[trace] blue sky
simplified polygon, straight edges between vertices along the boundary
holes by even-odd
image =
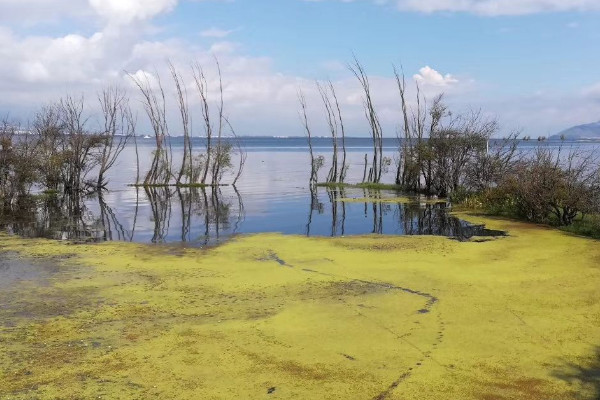
[[[286,73],[297,74],[312,73],[318,76],[328,73],[319,68],[327,60],[348,61],[354,51],[377,74],[390,74],[390,63],[403,63],[406,70],[415,71],[424,65],[435,65],[437,69],[468,75],[476,79],[493,83],[504,89],[536,90],[556,86],[566,89],[595,82],[600,76],[582,74],[591,66],[599,64],[600,14],[569,13],[545,13],[523,16],[485,17],[462,13],[441,13],[427,14],[397,11],[392,5],[379,6],[363,1],[349,3],[288,1],[241,1],[216,3],[192,2],[184,3],[171,14],[163,18],[163,22],[173,28],[170,32],[192,41],[197,40],[199,27],[209,25],[228,30],[237,29],[231,36],[233,40],[239,41],[244,51],[253,56],[267,55],[273,58],[275,67]]]
[[[221,1],[133,0],[57,0],[52,8],[40,0],[0,0],[0,52],[9,62],[0,67],[0,111],[26,119],[42,104],[70,92],[83,92],[89,99],[105,83],[131,85],[123,71],[163,74],[167,58],[184,71],[191,60],[200,60],[210,71],[213,53],[219,58],[223,68],[230,119],[243,127],[241,134],[302,134],[297,120],[296,89],[301,86],[307,93],[316,127],[323,123],[313,85],[314,79],[332,79],[342,94],[342,106],[356,136],[366,134],[356,84],[345,66],[356,53],[374,81],[374,94],[381,108],[387,136],[393,136],[399,122],[391,64],[402,64],[409,80],[421,73],[421,84],[428,97],[444,91],[451,106],[459,111],[477,108],[500,120],[504,132],[518,128],[531,135],[548,135],[572,125],[600,120],[600,4],[595,0],[422,0],[354,1],[252,0]]]

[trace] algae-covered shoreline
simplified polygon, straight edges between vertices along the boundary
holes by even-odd
[[[571,236],[556,230],[524,223],[468,216],[468,220],[509,232],[509,236],[485,242],[460,242],[441,237],[369,236],[326,239],[268,234],[241,236],[215,248],[205,250],[111,242],[98,245],[74,245],[46,240],[0,235],[0,253],[17,257],[23,266],[42,260],[53,265],[51,274],[26,278],[0,293],[0,399],[65,399],[88,398],[127,399],[165,398],[184,399],[274,398],[373,399],[593,399],[597,397],[596,350],[600,340],[600,248],[597,241]]]

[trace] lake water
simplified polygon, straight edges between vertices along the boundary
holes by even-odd
[[[244,173],[235,187],[225,185],[216,190],[161,188],[148,190],[126,186],[135,182],[136,170],[134,145],[128,146],[109,175],[109,190],[101,196],[92,196],[83,200],[78,215],[73,215],[68,204],[57,199],[37,203],[14,219],[3,223],[4,230],[28,236],[90,241],[119,240],[149,243],[182,243],[193,246],[203,246],[217,244],[237,234],[269,232],[315,236],[333,236],[375,234],[404,235],[438,235],[461,238],[498,234],[467,223],[449,215],[445,204],[427,204],[419,201],[409,204],[367,202],[341,202],[341,198],[363,198],[369,196],[393,197],[401,194],[388,191],[370,192],[359,189],[330,190],[323,187],[311,192],[308,182],[310,173],[308,148],[306,138],[243,138],[243,144],[248,154]],[[364,155],[372,151],[370,139],[348,138],[347,143],[349,169],[346,182],[361,182],[363,173]],[[142,173],[148,169],[153,148],[153,139],[140,139],[138,141]],[[316,138],[314,144],[315,153],[330,158],[330,139]],[[384,155],[393,159],[397,146],[397,139],[384,139]],[[173,143],[174,159],[180,158],[182,153],[182,139],[175,139]],[[390,171],[383,175],[382,182],[392,183],[394,179],[393,162]],[[537,145],[536,141],[522,144],[523,150]],[[325,177],[328,167],[324,166],[320,173],[321,181]],[[231,181],[231,175],[225,177],[225,184]],[[199,140],[195,140],[197,149],[202,145]]]

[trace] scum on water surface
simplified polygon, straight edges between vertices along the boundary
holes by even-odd
[[[548,228],[513,222],[461,216],[467,219],[510,234],[497,240],[460,242],[433,236],[368,236],[337,238],[312,238],[274,234],[239,236],[218,247],[199,249],[114,242],[80,245],[47,240],[0,236],[0,251],[35,272],[0,290],[0,397],[15,399],[64,399],[87,398],[128,399],[166,398],[183,399],[275,398],[364,399],[563,399],[596,398],[598,382],[589,379],[600,337],[600,248],[597,241],[571,236]]]

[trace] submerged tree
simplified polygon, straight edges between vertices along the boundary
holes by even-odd
[[[172,176],[172,156],[169,138],[169,131],[166,116],[166,103],[164,90],[158,75],[155,77],[157,88],[153,88],[148,74],[143,73],[143,76],[129,74],[141,93],[143,98],[142,102],[153,131],[155,140],[155,148],[151,165],[144,179],[144,185],[168,184]]]
[[[340,107],[333,83],[329,80],[327,85],[323,85],[317,81],[317,88],[322,100],[325,110],[327,124],[332,138],[332,163],[327,178],[327,183],[343,183],[347,169],[346,160],[345,135],[345,131]],[[338,165],[338,143],[341,136],[342,151],[343,157],[341,166]]]
[[[474,185],[490,184],[491,175],[496,175],[509,166],[513,160],[516,146],[516,135],[511,134],[510,138],[495,149],[492,155],[489,151],[488,144],[491,138],[498,130],[497,120],[485,118],[481,111],[453,115],[444,102],[443,94],[436,96],[429,107],[426,98],[422,95],[418,84],[416,84],[416,99],[414,107],[410,107],[406,98],[406,84],[404,76],[394,67],[395,77],[400,96],[402,117],[402,137],[398,136],[400,142],[396,174],[396,183],[409,191],[420,192],[444,197],[460,189]]]
[[[86,181],[87,176],[101,161],[97,154],[103,146],[104,136],[91,133],[88,127],[88,118],[84,114],[84,97],[77,98],[67,95],[59,101],[58,106],[60,118],[61,130],[58,144],[61,151],[60,157],[62,161],[61,170],[61,183],[65,193],[78,193],[90,187],[94,187],[96,183]]]
[[[330,170],[327,177],[327,183],[334,183],[338,181],[338,151],[337,146],[338,124],[336,115],[328,93],[328,88],[323,86],[318,81],[316,84],[322,100],[325,110],[326,118],[332,140],[332,161]]]
[[[20,128],[18,124],[10,121],[7,117],[0,121],[0,202],[3,207],[9,207],[20,196],[27,194],[31,188],[39,179],[39,172],[38,165],[40,158],[37,153],[37,141],[29,135],[18,134]]]
[[[199,63],[196,63],[193,67],[193,71],[194,79],[199,97],[201,113],[204,124],[204,128],[206,143],[206,150],[205,157],[198,159],[199,167],[202,167],[201,183],[206,184],[208,173],[210,169],[213,152],[212,144],[213,130],[213,125],[211,122],[211,117],[208,99],[208,86],[206,77],[203,69]]]
[[[188,182],[191,182],[191,175],[185,171],[191,171],[192,155],[191,126],[189,111],[187,91],[182,78],[177,71],[173,64],[169,61],[169,67],[171,75],[175,85],[183,132],[184,142],[183,156],[180,168],[176,178],[176,184],[181,184],[183,178],[187,175]]]
[[[205,156],[197,158],[197,163],[196,170],[202,169],[201,184],[207,184],[207,180],[210,172],[211,179],[210,183],[213,187],[220,185],[225,172],[233,166],[232,157],[233,146],[231,142],[224,140],[224,131],[225,125],[230,125],[224,113],[224,91],[221,68],[219,62],[215,57],[218,85],[218,100],[216,108],[216,123],[210,110],[209,91],[208,81],[203,68],[198,62],[192,66],[193,76],[200,102],[200,107],[205,135],[206,143],[206,151]],[[245,162],[245,156],[240,156],[240,163]],[[237,140],[237,146],[242,144]],[[239,178],[241,172],[235,177]],[[231,131],[235,137],[234,131]]]
[[[354,62],[348,67],[358,80],[361,86],[363,93],[363,105],[366,118],[369,123],[371,136],[373,145],[373,157],[371,167],[369,170],[368,179],[369,182],[380,183],[382,173],[383,151],[383,134],[377,111],[376,111],[372,97],[370,83],[367,74],[358,59],[354,56]]]
[[[215,58],[218,84],[218,98],[216,106],[216,118],[211,110],[212,103],[210,99],[209,82],[201,65],[197,62],[191,66],[192,83],[199,98],[199,105],[205,141],[205,152],[194,153],[192,124],[194,113],[188,98],[188,90],[183,77],[173,64],[169,62],[169,71],[175,87],[175,96],[180,117],[183,136],[183,157],[179,167],[173,166],[173,153],[169,125],[167,121],[167,99],[158,73],[153,85],[147,74],[130,75],[142,94],[144,106],[154,132],[156,143],[152,164],[143,182],[143,186],[174,186],[205,185],[216,186],[220,185],[226,173],[233,169],[233,153],[240,154],[238,171],[234,178],[235,183],[240,178],[246,158],[241,144],[226,117],[224,110],[224,89],[219,61]],[[230,127],[232,137],[227,137],[224,131],[226,126]]]
[[[98,176],[96,184],[96,189],[101,189],[106,188],[107,183],[106,174],[113,166],[124,149],[131,137],[135,135],[136,122],[128,105],[128,99],[124,91],[116,87],[112,87],[103,90],[99,97],[98,96],[103,118],[103,130],[100,134],[102,139],[99,161]]]
[[[339,133],[341,134],[342,154],[342,164],[339,173],[339,182],[342,183],[345,181],[346,174],[348,169],[347,161],[347,157],[345,137],[345,129],[340,106],[333,82],[329,79],[329,89],[334,101],[333,102],[335,105],[335,109],[337,112],[337,117],[339,124]]]
[[[300,114],[300,118],[307,136],[308,144],[309,148],[310,160],[311,172],[309,181],[311,186],[316,185],[318,182],[317,171],[318,173],[318,168],[316,168],[316,161],[313,150],[312,141],[312,135],[310,127],[308,120],[306,99],[302,90],[298,88],[298,98],[300,105],[301,109]]]

